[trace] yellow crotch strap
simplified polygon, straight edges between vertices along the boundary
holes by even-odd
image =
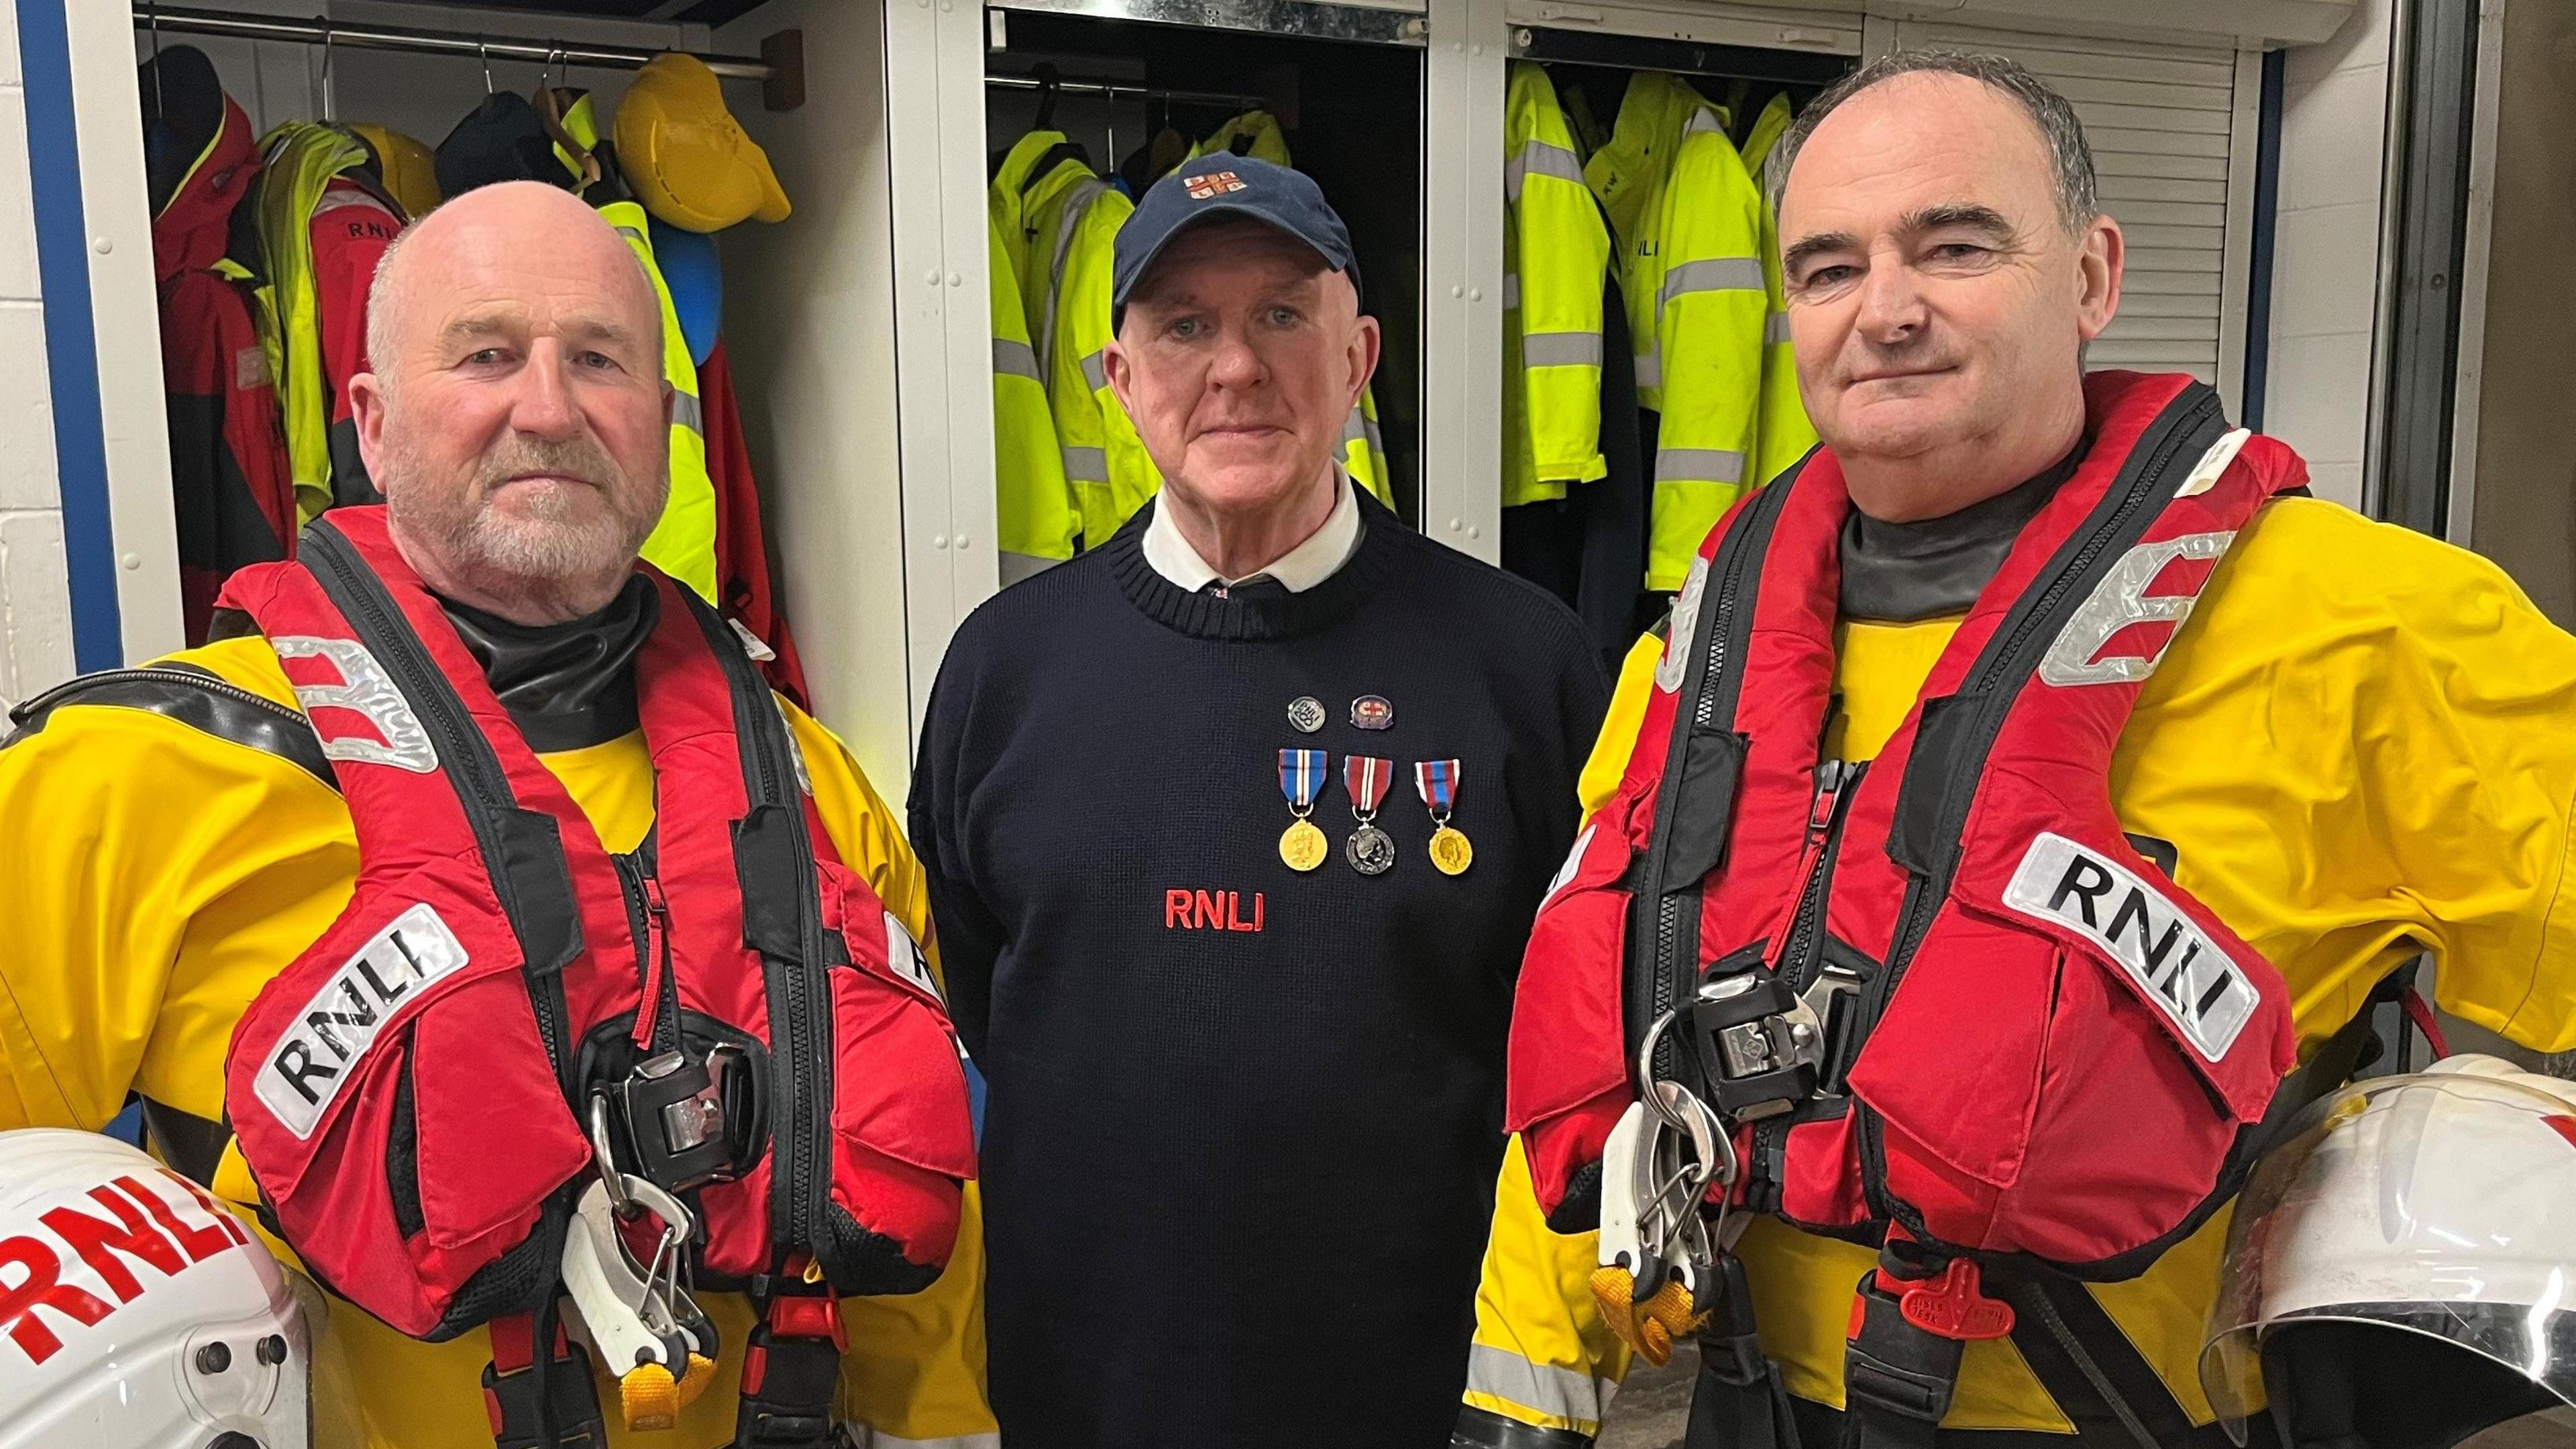
[[[288,121],[262,137],[263,170],[256,197],[255,222],[270,279],[255,292],[259,330],[276,388],[299,513],[306,522],[331,506],[330,400],[324,374],[310,225],[321,196],[333,178],[366,163],[369,154],[363,141],[334,127],[306,121]]]
[[[669,443],[669,493],[664,512],[642,547],[641,556],[713,604],[719,604],[715,552],[718,509],[708,465],[696,371],[671,298],[654,256],[645,209],[634,201],[614,201],[598,207],[599,213],[623,236],[642,264],[656,295],[662,322],[662,363],[664,378],[673,393]]]

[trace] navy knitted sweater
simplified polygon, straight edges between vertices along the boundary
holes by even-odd
[[[1141,548],[1144,513],[1101,548],[1013,587],[975,611],[952,641],[931,700],[910,802],[912,841],[925,862],[954,1017],[991,1088],[982,1147],[991,1397],[1009,1449],[1211,1449],[1271,1445],[1442,1449],[1458,1411],[1501,1138],[1503,1055],[1513,986],[1534,909],[1576,832],[1576,777],[1607,705],[1597,651],[1572,613],[1543,591],[1424,539],[1363,494],[1364,539],[1340,571],[1305,593],[1188,594],[1154,573]],[[1301,875],[1282,862],[1278,840],[1293,818],[1279,783],[1279,749],[1327,750],[1329,783],[1311,814],[1333,846],[1322,866]],[[1355,826],[1343,763],[1353,753],[1392,761],[1394,779],[1375,821],[1396,844],[1392,869],[1363,876],[1344,852]],[[1414,764],[1461,761],[1453,824],[1474,842],[1474,864],[1454,878],[1433,868]],[[1393,707],[1387,728],[1359,729],[1351,706],[1368,695]],[[1292,728],[1289,705],[1306,697],[1325,706],[1320,731]]]

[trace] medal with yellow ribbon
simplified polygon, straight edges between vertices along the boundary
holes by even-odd
[[[1304,872],[1315,870],[1329,854],[1329,843],[1322,830],[1308,818],[1327,777],[1327,753],[1321,750],[1284,748],[1279,751],[1279,779],[1283,795],[1288,799],[1296,819],[1279,840],[1279,850],[1282,861],[1295,871]]]
[[[1472,865],[1473,851],[1469,838],[1450,824],[1461,773],[1461,762],[1456,759],[1416,762],[1414,771],[1418,794],[1430,812],[1434,830],[1427,847],[1435,867],[1449,876],[1461,875]]]

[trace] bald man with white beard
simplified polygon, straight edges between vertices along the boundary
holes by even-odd
[[[553,187],[517,182],[469,192],[420,220],[385,257],[371,297],[369,372],[349,384],[360,444],[386,505],[332,511],[307,534],[296,561],[236,575],[211,644],[136,668],[87,677],[27,703],[0,751],[0,1017],[0,1126],[99,1128],[139,1094],[156,1151],[245,1210],[262,1206],[239,1141],[268,1104],[227,1095],[226,1047],[271,980],[319,950],[344,908],[380,886],[360,865],[416,822],[368,816],[384,763],[438,773],[471,744],[408,745],[400,723],[423,701],[371,696],[362,679],[327,680],[310,638],[273,642],[284,601],[351,559],[406,611],[422,659],[437,662],[493,751],[540,765],[561,791],[520,800],[581,850],[612,854],[620,882],[664,876],[674,791],[706,791],[732,770],[732,750],[698,764],[647,744],[638,657],[730,643],[711,615],[636,560],[665,500],[671,392],[663,382],[659,304],[632,251],[587,205]],[[815,1411],[809,1435],[760,1442],[825,1443],[836,1390],[850,1430],[891,1442],[973,1443],[990,1432],[979,1368],[964,1356],[981,1273],[971,1190],[959,1209],[956,1180],[972,1174],[962,1089],[942,1015],[935,1030],[948,1061],[882,1094],[931,1130],[919,1169],[959,1246],[943,1277],[906,1297],[840,1297],[837,1333],[769,1345],[767,1399],[779,1400],[792,1351]],[[485,1377],[496,1341],[473,1322],[443,1342],[419,1342],[336,1297],[318,1344],[315,1443],[489,1449]],[[831,733],[778,701],[828,848],[936,965],[924,888],[896,821]],[[737,1398],[755,1318],[742,1294],[699,1295],[721,1346],[710,1385],[676,1413],[676,1435],[629,1432],[613,1390],[597,1437],[579,1438],[587,1371],[554,1358],[555,1429],[564,1443],[730,1444],[751,1425]],[[410,1061],[405,1082],[506,1093],[498,1033],[485,1062]],[[639,959],[669,922],[741,908],[720,890],[673,888],[636,929]],[[440,1173],[423,1135],[415,1191],[450,1203],[485,1189],[473,1174]],[[901,1243],[911,1287],[937,1276],[940,1242]],[[492,1131],[549,1105],[487,1105]],[[346,1065],[352,1082],[368,1051],[419,1016],[397,1016]],[[939,1011],[927,980],[914,1014]],[[534,1402],[507,1385],[495,1404]],[[529,1442],[515,1419],[500,1442]]]

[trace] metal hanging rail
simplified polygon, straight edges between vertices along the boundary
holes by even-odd
[[[1113,100],[1121,97],[1198,104],[1252,108],[1266,104],[1264,97],[1247,93],[1184,90],[1112,81],[1089,81],[1065,79],[1053,82],[1053,89],[1060,94],[1098,96]],[[1034,76],[1011,74],[988,74],[984,80],[988,87],[1030,90],[1045,89],[1048,83]]]
[[[475,58],[527,61],[546,65],[638,69],[666,51],[633,47],[542,41],[516,37],[476,35],[376,23],[343,23],[321,15],[299,19],[139,3],[132,16],[136,29],[174,35],[265,40]],[[696,57],[717,76],[777,83],[785,67],[767,59],[699,53]]]

